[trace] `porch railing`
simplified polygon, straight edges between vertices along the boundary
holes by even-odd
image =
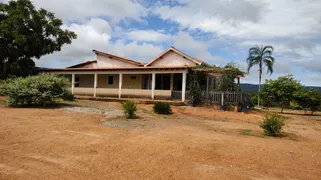
[[[201,104],[210,105],[215,105],[213,104],[219,105],[227,103],[232,105],[243,104],[249,104],[251,100],[250,95],[249,93],[239,92],[240,93],[234,92],[219,92],[213,91],[205,92],[207,91],[203,91],[199,94],[201,94]],[[172,100],[180,100],[182,96],[182,92],[180,91],[172,91]],[[187,101],[189,100],[190,96],[188,91],[186,91],[186,95],[185,96]]]

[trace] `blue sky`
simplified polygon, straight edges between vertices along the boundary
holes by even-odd
[[[170,46],[173,46],[191,55],[199,58],[211,64],[223,65],[234,60],[241,69],[246,70],[246,59],[249,48],[256,45],[271,45],[275,48],[274,55],[276,59],[274,67],[275,71],[272,76],[264,74],[263,78],[276,78],[281,75],[292,74],[305,85],[321,86],[321,0],[315,0],[212,0],[94,0],[33,0],[34,5],[38,8],[44,8],[52,12],[64,21],[63,28],[75,31],[79,37],[70,45],[65,45],[60,52],[45,56],[36,61],[36,65],[50,67],[63,67],[89,60],[95,59],[93,49],[128,57],[137,60],[148,62]],[[242,82],[251,83],[258,83],[257,67],[254,67],[246,78],[242,78]]]

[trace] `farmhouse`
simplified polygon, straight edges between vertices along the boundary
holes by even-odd
[[[171,47],[147,63],[137,61],[127,58],[95,50],[92,51],[96,54],[96,60],[89,61],[64,68],[58,68],[46,69],[47,72],[62,74],[72,82],[71,90],[74,95],[84,95],[96,97],[115,97],[122,98],[135,97],[157,99],[179,99],[182,101],[186,101],[186,92],[188,85],[187,75],[189,70],[209,65],[207,63],[199,59],[193,57],[173,47]],[[211,70],[211,79],[207,78],[200,82],[207,90],[211,87],[215,87],[219,81],[214,81],[220,77],[220,72],[225,68],[216,68]]]

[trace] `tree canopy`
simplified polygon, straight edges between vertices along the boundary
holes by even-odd
[[[25,76],[34,73],[35,64],[33,61],[34,58],[38,59],[44,55],[59,51],[64,44],[69,44],[77,37],[75,33],[67,30],[64,30],[60,27],[64,24],[61,19],[55,18],[54,14],[43,9],[37,10],[29,0],[19,0],[15,1],[11,0],[8,4],[2,3],[0,5],[0,67],[0,78],[5,78],[9,76]]]
[[[235,78],[239,75],[244,73],[237,67],[235,62],[229,62],[223,67],[225,68],[229,68],[234,70],[232,71],[225,71],[222,73],[222,77],[220,79],[220,85],[219,90],[222,91],[236,91],[237,89],[237,84],[235,82]]]
[[[321,104],[321,96],[320,92],[314,89],[301,89],[301,90],[294,93],[294,97],[297,103],[305,110],[310,110],[311,112],[312,115],[313,113],[313,112],[317,111]]]
[[[292,75],[285,75],[287,76],[282,76],[275,80],[266,80],[262,87],[261,95],[262,95],[264,99],[268,99],[271,100],[276,103],[282,108],[280,112],[283,112],[283,108],[289,105],[291,101],[295,100],[294,95],[295,92],[299,91],[304,89],[302,85],[297,80],[296,81]]]

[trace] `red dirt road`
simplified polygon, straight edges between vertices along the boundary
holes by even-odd
[[[279,138],[261,137],[240,135],[240,129],[249,129],[258,133],[260,129],[257,124],[262,119],[259,113],[245,114],[230,112],[222,112],[206,108],[174,107],[175,114],[170,116],[159,116],[152,113],[150,105],[139,105],[141,119],[128,121],[120,120],[108,120],[108,110],[105,115],[98,114],[74,112],[62,109],[10,108],[0,105],[0,179],[245,179],[321,179],[321,116],[299,116],[291,115],[291,119],[286,121],[285,132],[293,134],[294,139],[288,138]],[[111,105],[119,108],[119,104],[102,102],[83,102],[89,106],[96,108],[103,108]]]

